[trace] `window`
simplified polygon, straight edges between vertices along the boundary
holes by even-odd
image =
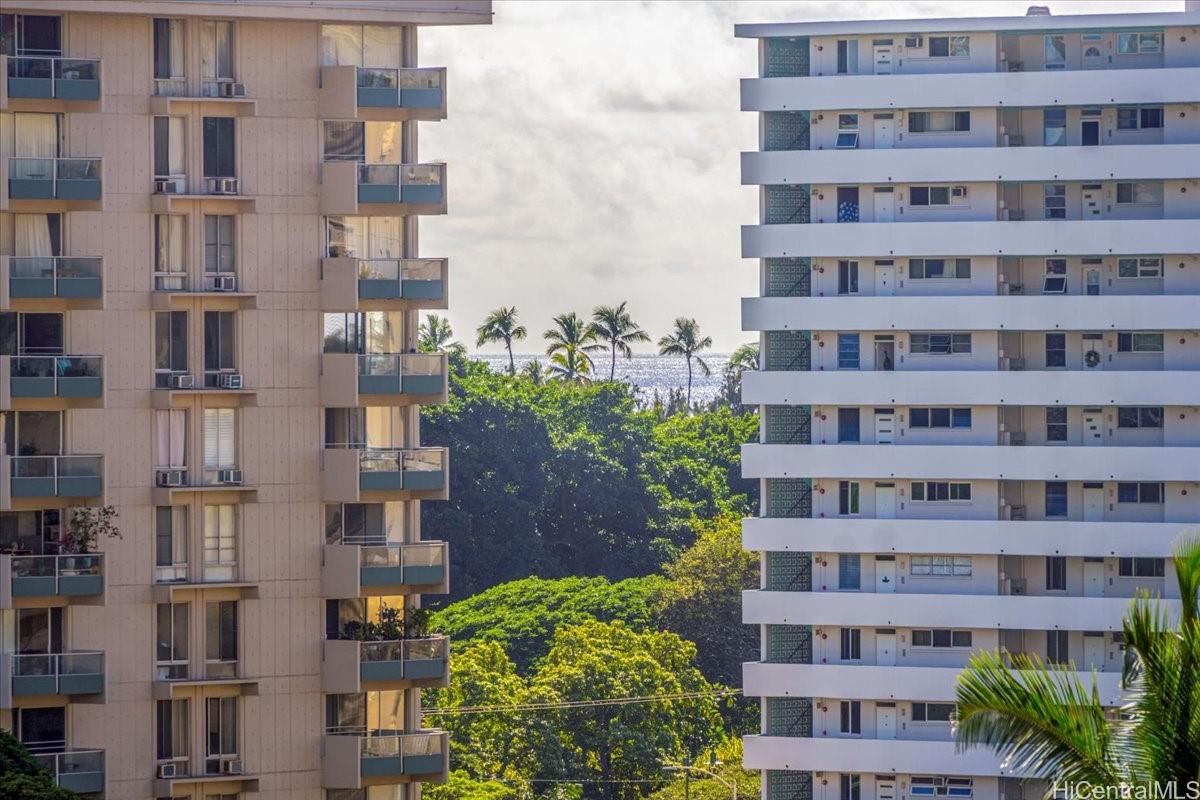
[[[1118,55],[1127,55],[1151,53],[1162,53],[1162,31],[1157,32],[1135,33],[1123,33],[1118,35]]]
[[[238,601],[218,601],[205,603],[205,654],[207,678],[236,678],[238,654]]]
[[[204,467],[207,472],[236,466],[235,408],[204,408],[203,416]]]
[[[911,718],[913,722],[950,722],[955,710],[955,703],[936,703],[912,702]]]
[[[838,126],[839,130],[857,131],[859,128],[859,115],[856,113],[842,113],[838,115]]]
[[[204,215],[204,258],[205,272],[210,274],[231,273],[235,271],[234,217],[230,215]]]
[[[837,190],[837,223],[844,223],[858,222],[860,218],[859,191],[858,187],[839,186]]]
[[[1068,487],[1065,481],[1047,481],[1044,486],[1045,494],[1045,516],[1050,517],[1066,517],[1068,512]]]
[[[155,215],[153,219],[154,241],[154,271],[155,289],[162,291],[184,291],[187,285],[185,221],[186,217],[182,215]]]
[[[1118,559],[1118,573],[1120,577],[1157,578],[1165,577],[1165,559],[1161,558],[1139,557],[1124,557]]]
[[[910,205],[917,207],[935,207],[966,206],[968,197],[968,188],[957,184],[956,186],[910,186],[909,195]]]
[[[1045,558],[1045,578],[1047,591],[1066,591],[1067,587],[1066,574],[1066,558],[1061,556],[1050,556]]]
[[[185,679],[189,676],[189,657],[188,653],[190,605],[186,603],[163,603],[156,606],[156,678],[162,680]]]
[[[184,581],[187,577],[188,558],[187,549],[187,507],[158,506],[155,510],[155,582]]]
[[[853,628],[842,628],[840,634],[840,640],[841,644],[840,653],[840,657],[842,661],[853,661],[861,659],[861,630]]]
[[[838,334],[838,369],[860,369],[860,363],[859,334]]]
[[[216,387],[219,381],[218,372],[232,372],[236,370],[235,345],[235,312],[227,311],[205,311],[204,316],[204,354],[205,386]]]
[[[968,109],[960,111],[910,111],[907,116],[908,133],[914,133],[968,132],[970,128],[971,113]]]
[[[1162,129],[1164,124],[1164,110],[1162,106],[1147,106],[1143,107],[1117,107],[1117,129],[1122,130],[1151,129]]]
[[[403,65],[403,51],[400,25],[323,25],[321,29],[322,66],[354,66],[372,68],[397,68]]]
[[[861,705],[860,701],[841,701],[840,706],[840,733],[850,735],[861,735]]]
[[[1043,287],[1043,293],[1048,294],[1052,293],[1061,294],[1065,293],[1067,288],[1067,260],[1060,258],[1045,259],[1045,273]]]
[[[205,770],[208,774],[219,773],[221,758],[237,757],[237,697],[210,697],[205,700],[206,761]]]
[[[914,408],[910,409],[910,428],[941,428],[970,429],[972,422],[972,412],[970,408]]]
[[[946,259],[942,258],[917,258],[909,260],[908,274],[910,279],[969,279],[971,275],[971,260],[967,258]]]
[[[235,154],[235,119],[231,117],[204,117],[202,122],[203,140],[203,177],[236,177]]]
[[[186,175],[185,117],[155,116],[153,122],[153,139],[154,179],[181,178]]]
[[[913,501],[928,502],[961,501],[969,501],[971,497],[971,484],[966,482],[922,481],[912,482],[910,489],[910,496]]]
[[[1163,198],[1161,181],[1135,181],[1133,182],[1118,182],[1116,186],[1116,203],[1121,204],[1161,204]]]
[[[1043,110],[1043,120],[1044,146],[1060,146],[1066,144],[1066,109],[1059,107],[1047,108]]]
[[[914,629],[912,633],[912,646],[917,647],[948,648],[970,648],[972,644],[972,632],[968,630],[930,629]]]
[[[1066,366],[1066,333],[1047,333],[1044,335],[1045,347],[1045,359],[1047,368],[1060,368]]]
[[[186,92],[184,65],[184,21],[180,19],[155,18],[153,22],[153,64],[155,84],[155,94],[164,95],[178,95]]]
[[[1117,499],[1119,503],[1135,503],[1160,504],[1164,502],[1165,488],[1163,483],[1151,482],[1119,482],[1117,486]]]
[[[386,543],[388,534],[383,503],[346,503],[326,505],[326,543],[331,544],[355,544],[378,545]]]
[[[0,54],[23,56],[61,56],[61,18],[57,16],[18,14],[1,14],[0,19]]]
[[[838,443],[856,443],[860,441],[860,410],[856,408],[838,408]]]
[[[1068,632],[1063,630],[1051,630],[1047,632],[1047,654],[1046,661],[1048,664],[1065,665],[1069,664]]]
[[[1164,349],[1164,337],[1162,333],[1140,332],[1117,332],[1118,353],[1161,353]]]
[[[910,796],[923,798],[927,797],[934,798],[939,797],[970,798],[973,794],[973,778],[937,776],[913,776],[910,781]]]
[[[189,755],[189,701],[185,699],[177,700],[160,700],[156,702],[156,758],[161,761],[179,760],[186,761]]]
[[[858,294],[859,290],[859,274],[857,261],[839,260],[838,265],[838,295]]]
[[[207,504],[203,506],[204,512],[204,581],[232,581],[236,579],[237,563],[236,518],[236,506],[229,504]]]
[[[861,589],[861,560],[859,554],[841,554],[838,558],[838,590],[851,590],[856,591]]]
[[[1046,184],[1044,188],[1044,218],[1048,220],[1059,219],[1066,219],[1066,184]]]
[[[858,40],[837,40],[837,74],[856,74],[859,72],[858,65]]]
[[[968,36],[930,36],[929,41],[929,57],[970,57],[970,41]]]
[[[1161,429],[1163,425],[1163,407],[1118,407],[1117,411],[1118,423],[1118,428],[1144,428]]]
[[[860,513],[860,484],[856,481],[839,481],[839,515],[846,516],[856,515]]]
[[[1163,259],[1159,257],[1144,257],[1140,258],[1118,258],[1118,278],[1143,278],[1150,277],[1159,278],[1163,276]]]
[[[164,388],[170,385],[171,374],[184,374],[188,372],[187,353],[187,312],[178,311],[155,313],[155,387]]]
[[[840,795],[839,800],[861,800],[861,776],[856,774],[842,774],[840,777]]]
[[[201,73],[202,81],[207,84],[234,81],[234,75],[232,62],[234,51],[233,39],[234,25],[232,21],[222,20],[202,20],[201,25]],[[215,90],[207,89],[205,93],[215,94]]]
[[[910,353],[917,354],[945,355],[952,354],[971,354],[971,333],[912,333],[910,337]]]
[[[835,149],[857,149],[859,142],[859,133],[855,132],[839,132],[836,137],[834,145]]]
[[[1047,442],[1067,442],[1067,409],[1062,407],[1050,407],[1045,409],[1046,421],[1046,438]]]
[[[910,574],[916,576],[955,577],[970,577],[972,573],[972,562],[970,557],[966,556],[934,555],[913,555],[910,561]]]
[[[403,241],[402,220],[398,217],[382,217],[340,216],[326,218],[327,254],[331,257],[346,257],[366,259],[400,259],[403,255]]]

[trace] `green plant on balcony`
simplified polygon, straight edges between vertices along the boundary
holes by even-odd
[[[67,524],[60,540],[60,546],[63,554],[84,554],[96,552],[99,539],[121,538],[121,533],[115,522],[119,515],[113,505],[96,507],[78,507],[71,509]]]
[[[350,622],[345,625],[343,632],[345,638],[360,641],[395,641],[403,639],[413,639],[428,638],[430,634],[430,621],[432,614],[428,609],[420,608],[405,609],[382,604],[377,619]]]

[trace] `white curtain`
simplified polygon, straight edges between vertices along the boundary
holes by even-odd
[[[393,448],[402,446],[403,440],[403,425],[400,409],[396,407],[385,407],[373,406],[365,408],[366,426],[366,445],[370,448]]]
[[[157,468],[183,468],[185,464],[186,434],[186,410],[178,409],[156,410],[155,443],[155,463]]]
[[[186,271],[184,253],[185,241],[184,228],[186,217],[182,215],[156,215],[154,219],[156,230],[155,272],[164,273],[182,273]]]
[[[387,690],[389,691],[367,692],[367,727],[371,730],[393,731],[404,729],[404,690]]]
[[[170,77],[175,78],[185,78],[184,65],[184,21],[179,19],[170,19],[168,23],[169,35],[169,45]]]
[[[363,30],[362,39],[363,45],[362,66],[370,68],[398,68],[401,64],[401,27],[394,25],[366,25]]]
[[[401,164],[401,125],[397,122],[379,122],[369,121],[364,123],[365,133],[365,159],[367,164]]]
[[[402,312],[365,312],[365,352],[370,353],[396,353],[402,350],[401,332],[402,328]]]
[[[352,25],[323,25],[321,35],[322,57],[322,66],[362,66],[363,40],[362,26]]]
[[[369,221],[369,242],[367,250],[369,258],[397,259],[402,257],[403,251],[402,217],[371,217]]]
[[[235,409],[210,409],[204,409],[204,467],[210,470],[236,466],[235,441]]]
[[[201,70],[202,81],[233,80],[232,60],[233,40],[233,22],[206,20],[203,24],[201,40]]]
[[[237,559],[236,552],[235,506],[230,504],[204,505],[204,560],[207,578],[222,577],[233,577],[231,572],[226,576],[214,576],[211,567],[236,564]]]
[[[12,244],[12,254],[19,257],[48,257],[54,255],[48,215],[43,214],[12,214],[14,240]],[[7,249],[0,248],[0,252],[8,252]]]
[[[183,176],[186,172],[186,162],[185,129],[186,117],[169,117],[168,128],[168,152],[169,174],[173,176]]]
[[[12,155],[19,157],[40,158],[52,158],[58,156],[58,115],[38,113],[18,113],[13,115],[14,139]]]

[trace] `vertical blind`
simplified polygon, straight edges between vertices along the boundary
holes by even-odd
[[[235,430],[235,408],[206,408],[204,412],[203,420],[204,464],[205,468],[211,470],[231,467],[236,465]]]

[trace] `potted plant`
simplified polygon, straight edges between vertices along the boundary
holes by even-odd
[[[65,554],[86,554],[95,553],[100,539],[121,538],[121,533],[115,522],[119,515],[113,505],[97,507],[75,507],[70,510],[68,520],[60,539],[60,551]]]

